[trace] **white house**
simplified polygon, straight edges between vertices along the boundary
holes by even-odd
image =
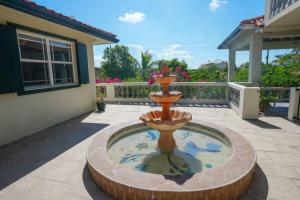
[[[49,127],[93,110],[95,109],[96,94],[95,91],[95,78],[93,58],[93,45],[106,44],[119,42],[115,35],[105,31],[88,25],[27,0],[0,0],[0,113],[0,145],[6,144]]]
[[[202,68],[206,68],[210,66],[212,65],[210,64],[212,64],[220,68],[227,68],[228,63],[225,61],[218,59],[213,60],[215,61],[210,62],[210,61],[207,63],[201,65]]]
[[[236,51],[249,51],[249,64],[250,62],[249,71],[249,82],[255,83],[259,83],[261,78],[261,72],[262,50],[267,49],[275,49],[300,48],[300,0],[266,0],[266,4],[265,15],[241,21],[237,28],[219,45],[218,49],[229,49],[229,67],[228,76],[229,80],[232,80],[235,70]]]
[[[235,73],[236,59],[236,51],[249,51],[249,74],[248,81],[253,85],[259,85],[261,78],[261,73],[262,51],[265,49],[279,49],[300,48],[300,0],[265,0],[265,15],[241,21],[237,28],[219,45],[218,49],[229,49],[229,55],[228,80],[232,81]],[[291,89],[291,100],[289,110],[290,110],[289,119],[293,119],[295,117],[298,109],[298,119],[299,117],[299,95],[300,91],[295,89]]]

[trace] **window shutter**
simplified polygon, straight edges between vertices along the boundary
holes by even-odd
[[[24,90],[22,75],[21,68],[20,58],[18,46],[16,29],[14,26],[10,26],[0,25],[0,93],[12,93],[22,91]]]
[[[87,49],[86,45],[81,43],[77,43],[77,58],[78,62],[79,76],[79,83],[82,84],[87,84],[89,83],[89,79],[88,58]]]

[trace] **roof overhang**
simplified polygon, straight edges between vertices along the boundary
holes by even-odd
[[[255,31],[259,29],[261,29],[254,25],[240,25],[222,42],[218,47],[218,49],[228,49],[232,46],[230,45],[239,38],[241,38],[248,33],[251,32]]]
[[[241,21],[238,27],[218,46],[218,49],[229,49],[231,45],[232,42],[237,40],[237,38],[242,38],[243,35],[249,35],[250,30],[251,31],[255,31],[259,30],[260,31],[264,24],[264,15],[248,19]]]
[[[263,39],[263,49],[279,49],[296,48],[300,47],[300,26],[278,26],[274,27],[270,26],[265,26],[265,21],[264,16],[259,16],[251,19],[243,20],[235,30],[218,46],[218,49],[232,49],[236,51],[244,51],[250,49],[250,41],[251,35],[256,34],[261,34]]]
[[[27,1],[23,0],[9,0],[11,1],[4,0],[0,0],[0,5],[2,5],[15,10],[46,20],[54,23],[86,34],[91,36],[91,38],[93,38],[95,44],[99,43],[104,44],[102,40],[105,40],[107,44],[120,42],[119,41],[114,34],[105,31],[88,25],[71,18],[63,15],[52,10],[50,10],[42,6],[40,6],[32,2]],[[99,39],[99,41],[96,40]]]
[[[250,39],[252,34],[261,34],[263,39],[263,49],[282,49],[299,48],[300,46],[300,30],[288,31],[268,32],[270,31],[265,30],[265,28],[261,28],[253,26],[246,26],[248,27],[243,26],[239,26],[237,30],[236,28],[224,41],[221,45],[219,45],[218,49],[232,49],[236,51],[246,51],[250,49]]]

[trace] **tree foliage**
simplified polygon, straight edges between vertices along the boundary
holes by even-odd
[[[101,64],[101,68],[103,68],[107,76],[113,78],[118,77],[122,79],[123,80],[125,80],[129,78],[135,77],[138,69],[138,62],[129,52],[129,48],[125,46],[120,45],[116,45],[114,48],[109,47],[104,50],[103,60],[104,60]]]
[[[271,63],[273,64],[263,65],[262,72],[262,84],[263,86],[286,87],[299,86],[300,84],[300,77],[295,74],[296,72],[300,72],[300,54],[284,54],[276,57],[278,58]]]
[[[299,86],[300,84],[300,77],[296,75],[296,72],[300,72],[300,55],[291,53],[292,54],[287,54],[276,56],[276,59],[270,64],[262,64],[262,80],[261,85],[267,87],[286,87]],[[247,82],[248,80],[249,63],[244,63],[246,64],[242,64],[238,69],[237,67],[235,78],[234,76],[234,81],[239,82]]]
[[[183,60],[181,60],[181,61],[176,58],[169,60],[163,60],[165,59],[160,60],[157,62],[158,66],[160,66],[164,63],[168,65],[172,71],[176,71],[176,67],[179,66],[181,66],[181,69],[186,71],[188,68],[188,67],[187,63]]]
[[[247,62],[243,64],[238,68],[237,67],[236,71],[234,79],[235,82],[247,82],[248,80],[249,66],[249,62]]]
[[[198,69],[194,69],[188,70],[189,74],[191,75],[193,83],[194,82],[222,82],[227,81],[227,68],[221,68],[219,67],[215,64],[211,63],[208,67],[202,67]]]
[[[145,52],[141,52],[141,64],[140,62],[141,70],[141,77],[143,81],[144,79],[144,81],[148,79],[149,78],[149,74],[153,71],[153,66],[157,65],[156,64],[156,62],[153,62],[152,59],[152,55],[147,51]]]
[[[148,51],[144,52],[141,52],[141,63],[139,64],[137,60],[129,53],[129,48],[121,45],[117,45],[112,48],[107,48],[104,50],[103,61],[99,70],[97,69],[96,74],[97,78],[120,78],[126,81],[147,81],[153,72],[159,71],[159,67],[164,63],[168,65],[174,73],[179,65],[180,67],[180,74],[184,75],[184,77],[191,77],[190,81],[197,82],[201,81],[210,82],[223,82],[227,81],[227,68],[219,68],[216,64],[212,63],[206,67],[204,67],[197,69],[188,69],[188,65],[184,60],[180,60],[176,58],[169,60],[163,60],[153,61],[152,56]],[[283,87],[300,86],[300,60],[299,49],[295,49],[292,53],[278,56],[276,58],[271,64],[262,64],[262,86],[274,86]],[[238,68],[236,70],[234,81],[239,82],[248,82],[249,63],[244,63]]]

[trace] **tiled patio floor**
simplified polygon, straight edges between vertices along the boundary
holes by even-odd
[[[85,156],[89,145],[99,130],[109,125],[136,119],[143,113],[154,108],[140,105],[107,105],[107,111],[103,113],[93,113],[67,122],[49,129],[10,145],[0,148],[0,200],[42,200],[97,199],[106,200],[110,199],[97,188],[90,179],[85,168]],[[293,200],[300,199],[300,125],[279,117],[263,117],[258,121],[242,121],[231,109],[219,107],[180,107],[180,109],[192,112],[193,118],[220,124],[238,132],[248,139],[257,151],[258,159],[258,169],[253,184],[246,194],[239,199],[243,200],[263,200],[268,199]]]

